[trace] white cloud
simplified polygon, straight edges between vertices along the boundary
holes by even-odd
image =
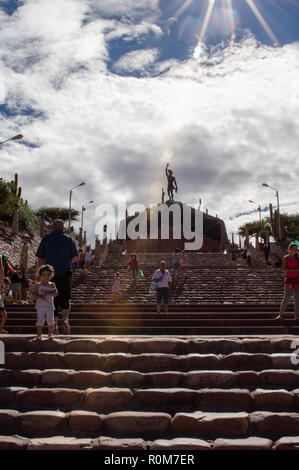
[[[143,70],[146,75],[146,69],[153,64],[156,60],[159,54],[157,49],[149,49],[147,50],[139,50],[130,52],[122,56],[113,66],[114,71],[120,73],[124,72],[131,73]]]
[[[101,18],[99,11],[89,23],[84,21],[91,11],[92,2],[75,0],[51,1],[46,9],[42,0],[29,0],[13,16],[1,15],[0,20],[0,77],[5,77],[0,89],[4,90],[6,102],[17,114],[12,116],[3,116],[1,120],[1,141],[21,131],[29,142],[38,144],[40,148],[32,148],[12,142],[1,149],[1,176],[10,179],[18,170],[25,197],[36,208],[45,205],[68,205],[68,190],[83,180],[87,185],[73,192],[73,206],[79,209],[84,202],[93,199],[95,203],[115,201],[124,194],[133,202],[150,204],[160,200],[161,186],[165,184],[165,155],[173,156],[170,162],[179,183],[178,199],[195,204],[201,196],[204,208],[227,220],[228,228],[235,231],[244,219],[229,220],[229,216],[253,209],[247,199],[252,199],[264,206],[271,200],[275,202],[274,193],[260,186],[264,181],[280,189],[281,203],[299,200],[298,176],[296,168],[299,132],[299,93],[298,88],[299,42],[276,48],[260,45],[249,35],[244,41],[210,53],[206,50],[198,60],[158,62],[158,49],[144,49],[124,54],[114,65],[113,72],[139,73],[143,78],[113,74],[106,66],[109,56],[108,37],[133,33],[127,21],[112,19],[113,2],[101,2],[101,8],[106,8],[106,19]],[[127,5],[130,12],[140,14],[140,25],[155,23],[141,16],[141,6]],[[25,108],[31,108],[44,114],[42,119],[16,112]],[[92,208],[85,219],[91,240],[93,239]],[[142,2],[147,15],[155,13],[152,2]],[[126,2],[119,2],[119,12],[126,10]],[[288,211],[293,210],[294,206],[287,206]],[[258,217],[254,214],[245,220]]]
[[[121,38],[126,41],[138,40],[142,39],[145,40],[147,36],[151,33],[157,38],[161,37],[164,34],[160,26],[144,21],[138,24],[127,23],[123,23],[115,21],[113,29],[106,34],[105,39],[109,41],[119,38]]]

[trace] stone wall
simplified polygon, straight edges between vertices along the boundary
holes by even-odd
[[[35,255],[36,251],[41,239],[38,235],[34,234],[32,236],[26,233],[20,233],[17,237],[13,238],[0,239],[0,252],[5,253],[10,261],[13,265],[22,263],[26,256],[26,245],[28,245],[28,268],[31,268],[35,266],[36,259]]]

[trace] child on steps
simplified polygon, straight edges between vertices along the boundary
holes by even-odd
[[[114,280],[114,283],[112,289],[112,301],[117,301],[119,297],[120,283],[120,276],[119,272],[116,272]]]
[[[57,297],[58,293],[56,286],[53,282],[50,282],[54,275],[54,268],[48,264],[40,267],[39,272],[39,282],[37,282],[34,292],[34,294],[37,300],[36,304],[37,310],[37,338],[39,341],[42,337],[42,329],[46,319],[47,321],[48,329],[48,333],[49,339],[53,339],[53,332],[55,324],[54,317],[54,304],[53,297]]]

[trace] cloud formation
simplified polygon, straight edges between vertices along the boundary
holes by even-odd
[[[226,220],[228,231],[235,231],[245,221],[258,218],[258,213],[232,219],[232,215],[249,212],[254,208],[247,202],[250,198],[263,206],[275,199],[273,191],[261,187],[262,181],[280,189],[282,205],[292,201],[286,210],[295,212],[299,195],[296,165],[299,130],[298,70],[299,66],[299,42],[278,47],[262,46],[248,31],[238,43],[232,41],[213,49],[202,46],[201,53],[194,60],[192,50],[183,62],[162,56],[158,46],[150,47],[145,40],[154,33],[163,42],[158,1],[130,2],[126,1],[52,0],[46,7],[42,0],[27,0],[11,17],[3,12],[0,16],[0,83],[1,140],[22,131],[26,143],[11,143],[1,148],[1,176],[11,179],[18,170],[24,194],[34,208],[46,205],[68,205],[68,190],[85,180],[86,185],[73,192],[73,206],[79,210],[86,201],[117,203],[119,198],[148,205],[160,201],[161,187],[166,185],[165,166],[168,160],[179,184],[178,200],[196,204],[201,197],[204,208]],[[111,56],[110,41],[124,38],[130,45],[116,60]],[[93,242],[95,221],[91,207],[85,214],[89,240]],[[144,47],[137,40],[142,34]]]

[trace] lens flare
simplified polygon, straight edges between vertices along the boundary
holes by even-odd
[[[254,0],[246,0],[248,5],[251,9],[262,26],[269,37],[276,46],[279,46],[280,44],[277,38],[261,13],[255,3]]]
[[[165,162],[169,162],[173,157],[174,153],[172,149],[173,148],[167,147],[166,147],[163,152],[162,157],[162,161]]]
[[[176,18],[178,18],[186,9],[193,1],[194,0],[185,0],[181,6],[176,12],[173,16]]]
[[[208,8],[207,9],[202,26],[200,31],[200,35],[199,37],[200,41],[202,40],[206,33],[209,22],[212,14],[215,3],[215,0],[209,0]]]

